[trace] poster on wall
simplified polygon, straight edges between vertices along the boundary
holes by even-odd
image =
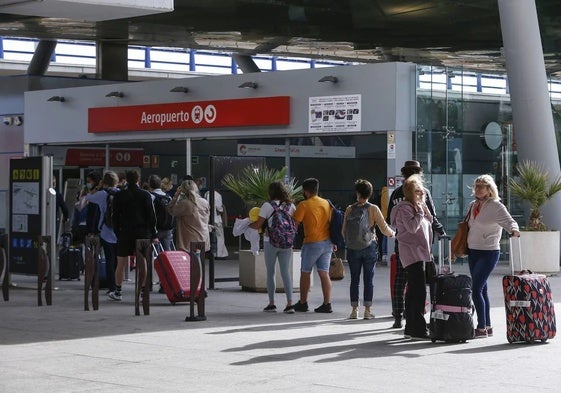
[[[313,133],[344,132],[356,132],[361,131],[361,94],[355,94],[353,95],[325,96],[315,97],[309,97],[309,113],[308,132]]]

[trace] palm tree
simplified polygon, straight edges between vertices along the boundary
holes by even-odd
[[[561,177],[557,177],[551,182],[549,182],[549,174],[543,165],[533,161],[524,161],[516,166],[519,176],[509,180],[509,186],[512,194],[528,202],[531,210],[527,230],[542,231],[548,230],[546,226],[541,220],[542,216],[540,210],[541,207],[558,192],[561,191]]]
[[[249,166],[243,169],[239,175],[227,174],[222,181],[225,187],[233,192],[237,195],[245,202],[248,209],[257,206],[261,206],[264,202],[269,200],[268,191],[269,184],[276,181],[285,182],[285,178],[287,171],[286,166],[279,170],[268,168],[263,165],[258,166]],[[297,186],[297,182],[294,178],[290,178],[285,184],[291,197],[297,202],[303,198],[301,186]]]

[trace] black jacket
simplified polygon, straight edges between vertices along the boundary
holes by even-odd
[[[115,234],[118,238],[120,234],[126,234],[126,236],[133,236],[137,239],[153,239],[157,237],[156,222],[156,217],[151,194],[147,191],[140,189],[138,185],[134,184],[119,192],[114,196],[113,203],[113,227]]]

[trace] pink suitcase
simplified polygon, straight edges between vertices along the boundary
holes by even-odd
[[[191,297],[192,279],[195,279],[197,290],[194,296],[199,296],[202,285],[202,279],[201,270],[198,263],[195,263],[196,267],[192,270],[192,262],[189,254],[184,251],[159,251],[155,248],[157,256],[154,261],[154,266],[160,280],[160,283],[170,302],[174,304],[178,302],[189,302]],[[191,278],[192,273],[196,276]]]
[[[526,270],[514,275],[513,245],[514,241],[510,237],[510,259],[512,274],[503,276],[503,288],[505,300],[507,331],[507,339],[509,343],[518,342],[531,342],[538,341],[545,342],[549,339],[554,338],[556,333],[556,325],[554,307],[549,281],[544,274],[535,274]],[[518,253],[521,259],[520,239],[516,238]]]

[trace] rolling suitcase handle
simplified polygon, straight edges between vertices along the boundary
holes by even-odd
[[[451,237],[447,235],[444,235],[439,238],[438,245],[439,249],[438,268],[438,274],[447,274],[452,272],[451,258],[452,254],[451,249]],[[443,245],[446,243],[448,247],[447,254],[444,250],[445,246]],[[447,266],[444,266],[443,260],[445,259],[448,261]]]
[[[524,270],[523,264],[522,251],[521,241],[520,237],[515,237],[518,239],[515,241],[513,241],[513,236],[510,234],[508,235],[509,239],[509,243],[510,249],[509,256],[509,260],[511,268],[511,272],[513,276],[515,275],[514,258],[514,249],[516,248],[518,252],[518,259],[520,263],[520,271],[523,273],[532,273],[532,271],[528,270]],[[514,246],[515,243],[517,243],[517,247]]]

